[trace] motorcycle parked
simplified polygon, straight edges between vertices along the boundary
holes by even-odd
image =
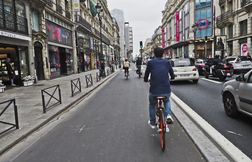
[[[232,77],[233,73],[233,65],[229,63],[226,63],[222,61],[219,59],[208,59],[204,68],[204,72],[205,78],[209,78],[209,76],[210,76],[214,77],[219,78],[220,81],[225,81],[226,79],[227,78]]]

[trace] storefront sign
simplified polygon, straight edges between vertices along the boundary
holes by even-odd
[[[179,36],[180,36],[179,33],[179,11],[176,11],[176,40],[178,43],[180,39]]]
[[[4,31],[1,31],[0,29],[0,36],[3,36],[11,38],[24,40],[29,41],[31,41],[31,38],[26,36],[21,35],[8,32]]]
[[[208,27],[209,23],[209,21],[207,19],[203,18],[204,19],[199,19],[196,24],[197,24],[197,28],[200,30],[206,29]]]
[[[62,44],[72,46],[72,32],[69,30],[53,23],[49,21],[46,21],[46,28],[48,39],[48,40],[53,42]]]
[[[242,45],[241,43],[241,56],[247,56],[248,54],[248,44],[247,43],[243,43]]]

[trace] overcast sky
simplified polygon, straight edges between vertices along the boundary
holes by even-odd
[[[139,41],[143,40],[143,45],[147,38],[151,38],[155,30],[161,23],[162,15],[161,11],[164,10],[164,7],[166,0],[107,0],[109,10],[116,9],[114,8],[123,10],[124,14],[125,21],[129,21],[129,25],[133,27],[133,54],[139,54]]]

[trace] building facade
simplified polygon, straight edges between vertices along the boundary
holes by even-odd
[[[217,10],[218,6],[214,5],[219,1],[207,0],[189,0],[183,1],[167,0],[163,13],[162,22],[163,47],[165,48],[165,52],[168,57],[173,57],[196,58],[204,58],[214,57],[215,53],[215,37],[219,30],[215,26],[215,16],[219,10]]]
[[[219,4],[220,8],[220,16],[219,14],[216,21],[217,25],[217,26],[221,31],[221,35],[225,35],[225,39],[223,41],[224,44],[223,47],[226,52],[225,54],[230,56],[233,55],[243,55],[245,56],[252,53],[252,1],[250,0],[219,0],[218,6]]]
[[[97,62],[101,57],[109,63],[113,61],[114,53],[114,36],[119,35],[119,31],[114,26],[114,22],[107,5],[107,1],[100,1],[94,0],[90,1],[86,1],[81,0],[77,3],[78,9],[76,9],[76,1],[68,0],[0,0],[0,63],[1,67],[0,76],[3,83],[7,85],[10,83],[9,73],[6,68],[6,61],[9,57],[11,66],[15,72],[15,84],[22,85],[22,79],[29,75],[34,76],[37,80],[52,79],[62,76],[97,68]],[[97,16],[96,7],[97,3],[101,4],[103,11],[102,18],[102,26],[100,26],[100,20]],[[101,49],[100,43],[102,42],[103,52],[98,53]]]
[[[112,11],[111,9],[111,14],[116,20],[119,27],[120,44],[120,62],[122,62],[124,57],[125,47],[124,48],[125,43],[124,32],[124,21],[125,23],[124,15],[123,11],[119,9],[113,9]]]
[[[124,25],[125,23],[124,32],[125,48],[125,53],[124,57],[129,59],[132,60],[133,58],[132,54],[133,52],[133,30],[131,26],[130,27],[129,22],[125,22]]]
[[[15,74],[14,82],[18,85],[22,85],[22,78],[26,76],[34,73],[33,68],[34,70],[34,61],[31,48],[32,46],[32,41],[30,36],[32,32],[30,26],[30,11],[31,9],[28,1],[20,0],[0,0],[0,70],[1,68],[0,78],[4,84],[8,85],[11,84],[11,79],[9,76],[7,66],[7,59],[10,59],[10,64]]]

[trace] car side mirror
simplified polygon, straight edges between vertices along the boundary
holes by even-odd
[[[242,75],[240,75],[236,77],[236,81],[244,81],[245,80],[244,75],[243,73]]]

